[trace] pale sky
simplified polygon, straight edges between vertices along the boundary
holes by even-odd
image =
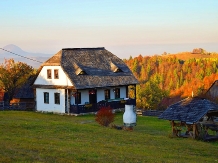
[[[126,58],[130,56],[162,54],[163,52],[174,53],[184,51],[191,51],[195,48],[202,48],[209,52],[218,52],[218,0],[0,0],[0,48],[10,44],[14,44],[26,51],[30,52],[49,53],[54,54],[63,48],[104,47],[119,57]]]

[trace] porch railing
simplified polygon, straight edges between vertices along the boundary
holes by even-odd
[[[128,100],[106,101],[101,101],[95,104],[78,105],[71,105],[70,108],[70,113],[73,113],[78,114],[82,113],[97,112],[102,107],[106,106],[106,107],[110,106],[112,109],[116,109],[125,108],[125,104],[132,105],[136,105],[136,100],[134,99],[128,99]]]

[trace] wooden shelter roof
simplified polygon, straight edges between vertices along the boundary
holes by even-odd
[[[127,85],[134,84],[138,84],[138,82],[128,67],[123,61],[123,60],[119,58],[104,48],[66,48],[61,50],[56,54],[40,66],[39,71],[41,70],[43,66],[61,66],[63,70],[68,77],[71,81],[76,89],[81,89],[112,86]]]
[[[212,112],[217,111],[218,113],[218,106],[217,104],[210,101],[209,100],[196,97],[191,98],[189,97],[174,104],[169,106],[159,117],[161,119],[171,120],[180,121],[188,123],[195,123],[198,121],[205,115],[209,112]]]

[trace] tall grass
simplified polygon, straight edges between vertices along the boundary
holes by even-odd
[[[218,142],[204,142],[191,139],[171,138],[169,136],[171,129],[168,121],[160,120],[155,117],[137,117],[137,125],[133,131],[128,131],[118,130],[107,127],[103,127],[96,123],[94,115],[80,116],[77,117],[64,115],[46,114],[31,112],[1,111],[0,114],[0,162],[111,162],[119,163],[126,162],[210,162],[218,162]],[[122,125],[122,114],[116,114],[114,123],[117,125]]]

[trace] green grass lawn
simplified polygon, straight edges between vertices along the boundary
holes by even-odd
[[[133,131],[128,131],[118,130],[107,127],[102,127],[94,121],[94,115],[78,116],[79,117],[63,115],[47,114],[32,112],[0,111],[0,162],[74,162],[106,162],[110,163],[135,162],[185,162],[218,162],[218,142],[204,142],[187,138],[173,138],[169,137],[171,129],[168,121],[156,119],[158,117],[137,117],[137,125]],[[122,114],[116,114],[114,125],[122,125]]]

